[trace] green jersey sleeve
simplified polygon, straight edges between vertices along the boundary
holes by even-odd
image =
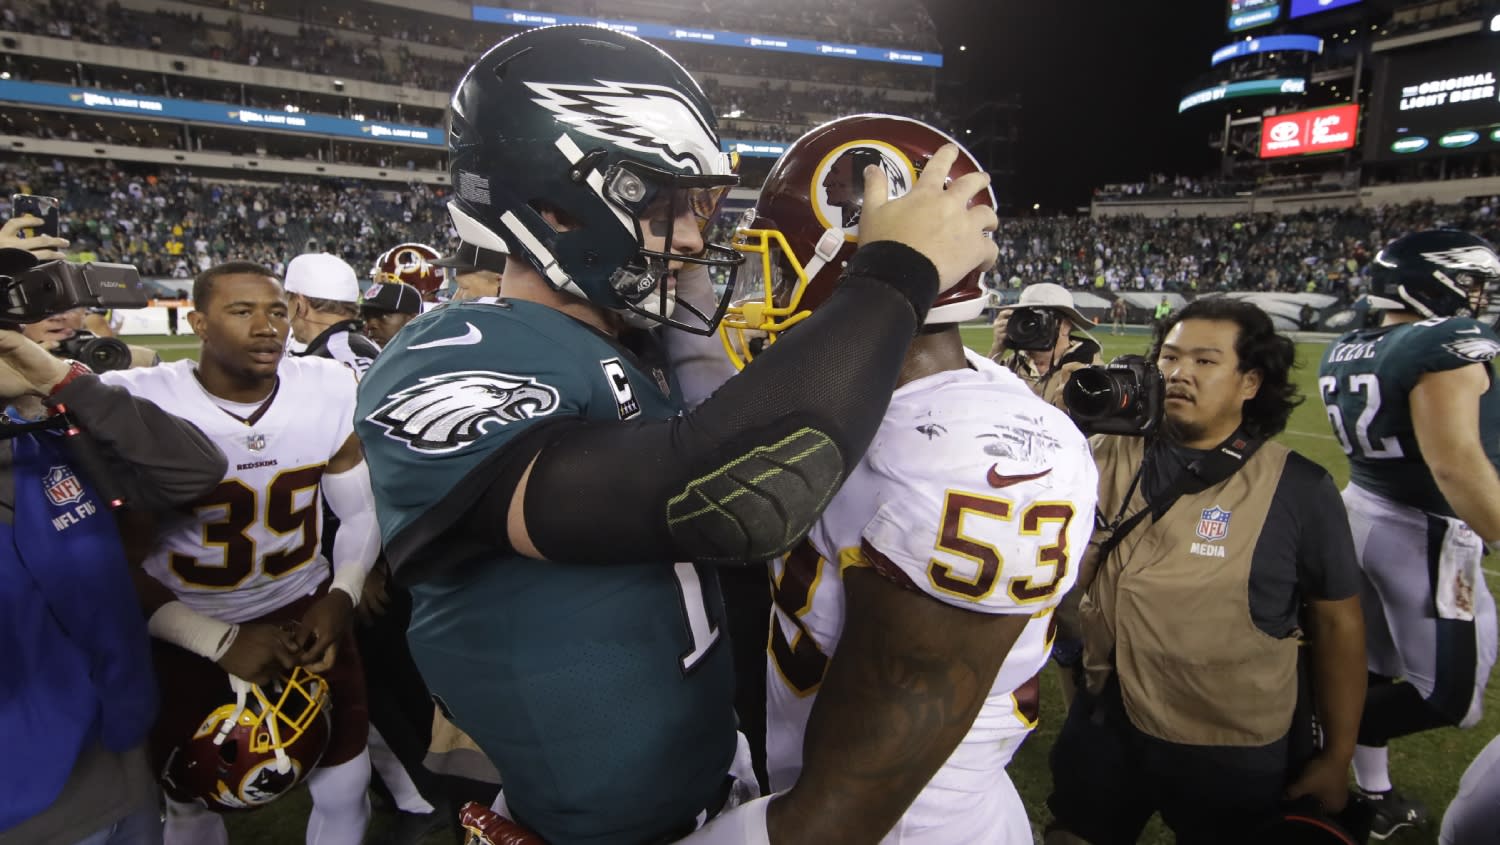
[[[1413,365],[1412,386],[1422,374],[1456,369],[1473,364],[1490,362],[1500,351],[1500,338],[1491,326],[1469,318],[1451,317],[1422,321],[1414,324],[1407,337],[1408,352],[1405,358]]]
[[[587,416],[596,385],[548,328],[519,317],[516,309],[502,303],[444,307],[407,325],[377,359],[360,386],[354,422],[369,466],[383,538],[387,548],[413,525],[441,507],[462,513],[457,501],[476,493],[503,471],[508,448],[528,432],[551,421]]]

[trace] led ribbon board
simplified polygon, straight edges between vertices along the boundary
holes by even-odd
[[[1229,99],[1280,94],[1287,95],[1301,95],[1306,93],[1306,80],[1302,78],[1275,78],[1222,84],[1187,95],[1179,102],[1179,113],[1207,104]]]
[[[944,63],[940,54],[905,49],[858,45],[776,36],[761,35],[652,23],[611,20],[562,14],[477,5],[472,8],[475,21],[528,28],[561,24],[579,24],[600,26],[651,40],[692,43],[736,48],[940,68]]]

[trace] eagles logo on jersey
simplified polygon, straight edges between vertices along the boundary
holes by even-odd
[[[387,436],[405,442],[410,449],[428,452],[446,452],[455,450],[478,439],[493,427],[549,414],[558,407],[559,397],[555,389],[534,379],[486,371],[463,371],[424,377],[415,385],[390,394],[385,402],[365,419],[383,427]]]
[[[1490,362],[1500,351],[1500,342],[1490,338],[1479,336],[1469,338],[1458,338],[1447,343],[1443,346],[1459,358],[1477,363]]]

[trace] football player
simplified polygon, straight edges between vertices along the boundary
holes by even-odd
[[[1350,461],[1351,478],[1344,495],[1364,577],[1363,598],[1371,679],[1354,760],[1357,784],[1377,810],[1372,836],[1383,840],[1398,829],[1423,822],[1426,810],[1393,789],[1386,760],[1388,740],[1441,726],[1472,727],[1480,718],[1484,691],[1496,654],[1496,611],[1480,565],[1486,546],[1500,541],[1500,392],[1490,362],[1500,348],[1493,328],[1473,318],[1481,312],[1490,286],[1500,280],[1500,259],[1485,240],[1457,230],[1437,230],[1412,233],[1387,245],[1371,264],[1372,306],[1386,310],[1380,327],[1346,333],[1324,351],[1318,385],[1334,432]]]
[[[1440,845],[1460,845],[1483,842],[1500,830],[1500,735],[1488,743],[1462,776],[1457,794],[1444,815],[1439,840]]]
[[[333,730],[323,757],[298,761],[319,767],[307,777],[314,804],[308,827],[309,842],[360,843],[370,814],[365,794],[369,779],[363,682],[358,656],[349,633],[350,618],[380,544],[367,472],[352,427],[356,380],[348,368],[326,359],[285,357],[289,307],[281,285],[261,266],[240,262],[215,266],[196,278],[190,324],[202,343],[200,361],[185,360],[149,369],[111,372],[101,377],[193,421],[230,459],[224,480],[177,521],[161,523],[138,580],[149,621],[163,705],[152,737],[156,771],[168,772],[177,753],[222,702],[227,675],[258,685],[296,685],[285,677],[302,666],[327,680]],[[167,843],[198,844],[228,841],[222,820],[205,808],[260,803],[292,786],[293,780],[271,795],[248,781],[225,784],[231,795],[194,795],[195,804],[168,779]],[[319,552],[320,502],[324,497],[341,520],[331,565]],[[273,729],[270,743],[282,742]]]
[[[371,273],[372,282],[379,285],[406,284],[416,289],[424,302],[435,302],[437,292],[445,283],[444,266],[440,263],[441,255],[437,250],[424,244],[409,242],[395,246],[378,257]]]
[[[486,751],[504,779],[502,801],[513,817],[555,845],[664,842],[688,832],[742,795],[748,773],[727,777],[737,758],[733,678],[713,565],[761,561],[784,554],[807,530],[874,436],[910,343],[937,293],[995,258],[993,209],[967,203],[989,180],[972,172],[943,187],[957,148],[942,148],[912,192],[898,200],[866,199],[860,251],[806,330],[780,343],[690,412],[680,413],[679,391],[653,329],[697,332],[710,342],[730,290],[702,309],[676,296],[678,270],[742,263],[732,246],[704,243],[702,232],[737,176],[721,148],[709,102],[688,73],[659,49],[630,35],[590,26],[558,26],[524,32],[492,48],[468,71],[452,98],[449,214],[463,242],[507,257],[499,300],[454,303],[406,326],[361,382],[356,426],[368,456],[389,559],[414,596],[411,646],[429,685],[458,725]]]
[[[1075,580],[1097,496],[1097,475],[1086,440],[1064,413],[1040,399],[1014,373],[964,348],[957,323],[979,317],[985,303],[977,272],[938,298],[909,353],[891,404],[868,452],[805,540],[773,566],[773,611],[767,675],[767,765],[771,789],[785,793],[763,810],[770,841],[1030,844],[1033,840],[1025,808],[1004,769],[1036,722],[1037,678],[1051,651],[1050,614]],[[862,114],[824,124],[792,145],[773,170],[735,244],[750,257],[721,330],[734,359],[753,358],[756,339],[769,346],[785,342],[828,296],[858,243],[860,214],[805,190],[807,184],[826,184],[846,157],[875,158],[893,196],[912,184],[947,136],[915,120]],[[737,840],[719,829],[738,822],[727,815],[697,837],[709,842]],[[953,168],[954,175],[982,170],[965,151]],[[849,191],[866,194],[862,168]],[[987,191],[975,203],[994,204]]]

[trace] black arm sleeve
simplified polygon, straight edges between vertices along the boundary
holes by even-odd
[[[554,429],[555,436],[540,447],[524,500],[525,523],[533,543],[548,559],[561,562],[651,561],[758,562],[785,552],[808,531],[869,444],[883,417],[911,341],[937,291],[937,270],[925,256],[899,243],[882,242],[859,249],[834,294],[795,330],[787,333],[692,412],[670,420],[638,423],[592,422]],[[504,535],[513,484],[490,488],[478,522]]]
[[[65,386],[50,401],[64,405],[74,420],[99,446],[113,473],[113,480],[122,486],[126,501],[143,509],[160,510],[191,502],[219,484],[226,471],[226,458],[216,445],[192,424],[168,413],[149,401],[132,395],[123,388],[102,383],[96,376],[82,376]]]

